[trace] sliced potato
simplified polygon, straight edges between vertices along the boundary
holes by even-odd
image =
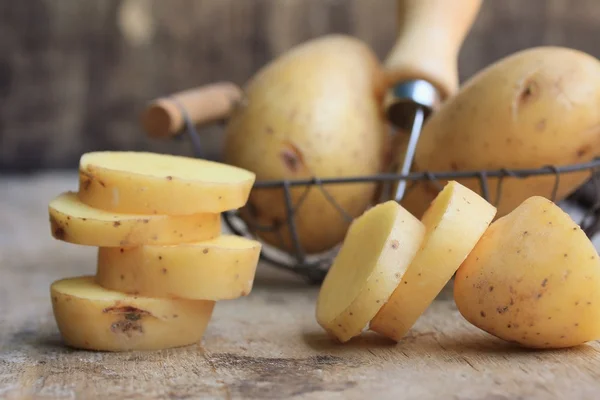
[[[156,299],[144,297],[135,297],[118,292],[104,289],[95,283],[93,277],[77,277],[56,281],[51,286],[51,295],[54,314],[58,328],[66,344],[75,348],[104,351],[155,350],[189,345],[200,341],[209,322],[215,303],[211,301]]]
[[[554,203],[542,197],[530,197],[510,213],[493,223],[458,270],[455,278],[454,297],[460,313],[470,322],[481,329],[500,338],[534,348],[560,348],[574,346],[600,338],[600,261],[594,246],[576,223]]]
[[[372,208],[353,221],[338,254],[329,270],[320,290],[317,303],[316,317],[319,324],[332,336],[344,343],[360,333],[388,299],[398,284],[421,244],[425,231],[423,224],[394,201],[388,201]]]
[[[422,218],[426,231],[421,247],[387,303],[380,310],[370,324],[370,329],[398,341],[406,334],[448,282],[491,223],[497,210],[477,193],[452,180],[444,188],[433,202]]]
[[[210,241],[170,246],[143,246],[132,248],[100,248],[98,255],[97,282],[105,288],[152,297],[180,298],[214,300],[232,299],[249,294],[252,288],[261,246],[259,242],[236,236],[224,235]]]
[[[60,195],[50,202],[49,209],[51,228],[53,237],[60,240],[76,244],[106,247],[129,247],[147,244],[164,245],[213,239],[221,234],[221,220],[219,214],[198,214],[186,216],[143,215],[125,214],[118,214],[93,208],[81,202],[75,193],[67,192]]]
[[[242,207],[246,203],[255,180],[255,173],[229,165],[198,159],[177,156],[138,152],[95,152],[82,155],[80,162],[79,198],[85,203],[93,207],[119,213],[182,215],[205,213],[217,213]]]

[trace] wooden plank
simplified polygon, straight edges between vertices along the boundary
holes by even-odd
[[[585,399],[596,398],[600,385],[600,345],[593,343],[564,351],[529,351],[513,347],[469,325],[458,313],[448,287],[420,320],[405,340],[396,345],[379,336],[368,334],[345,345],[333,344],[315,322],[314,311],[317,289],[286,273],[261,264],[253,292],[247,298],[219,303],[203,342],[194,346],[156,352],[135,352],[116,354],[78,351],[66,348],[62,343],[52,316],[48,288],[53,280],[68,276],[94,273],[94,249],[65,244],[50,239],[45,205],[58,191],[76,188],[76,175],[53,175],[0,179],[0,375],[0,398],[15,399],[119,398],[136,399],[186,399],[190,398],[243,399],[295,398],[308,399],[441,399]]]

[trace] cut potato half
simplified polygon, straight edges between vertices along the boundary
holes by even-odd
[[[203,242],[168,246],[143,246],[132,248],[100,248],[98,253],[97,282],[105,288],[152,297],[180,298],[214,300],[232,299],[247,295],[251,292],[261,247],[259,242],[232,235],[224,235],[212,240]]]
[[[186,216],[143,215],[125,214],[118,214],[93,208],[81,202],[75,193],[66,192],[53,199],[49,205],[50,222],[53,237],[59,240],[76,244],[105,247],[130,247],[147,244],[164,245],[213,239],[221,234],[221,219],[219,214],[198,214]]]
[[[156,350],[189,345],[200,341],[210,320],[215,302],[209,301],[158,299],[143,297],[133,297],[119,292],[107,290],[96,284],[92,276],[65,279],[54,282],[51,286],[51,296],[53,309],[58,328],[66,344],[74,348],[103,351]]]
[[[496,209],[476,193],[455,181],[450,181],[432,203],[422,218],[426,233],[420,249],[388,301],[377,314],[370,324],[370,329],[398,341],[406,334],[448,282],[488,227],[495,215]]]
[[[499,338],[532,348],[562,348],[580,345],[589,341],[600,339],[600,261],[596,249],[583,230],[558,206],[546,198],[535,196],[529,198],[507,215],[496,220],[489,228],[458,270],[454,281],[454,298],[458,309],[465,319],[477,327]]]
[[[205,160],[169,155],[139,152],[96,152],[84,154],[81,158],[80,165],[79,199],[90,206],[112,212],[142,214],[186,215],[204,213],[218,213],[242,207],[247,202],[249,194],[255,180],[255,174],[249,171],[228,165]]]
[[[320,290],[317,303],[316,317],[318,322],[328,333],[342,342],[346,342],[353,337],[359,335],[379,310],[388,300],[418,250],[426,230],[422,223],[394,201],[388,201],[372,208],[353,221],[338,254],[329,270]]]

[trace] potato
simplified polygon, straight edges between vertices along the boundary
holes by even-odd
[[[259,242],[232,235],[224,235],[209,241],[169,246],[141,246],[133,248],[99,248],[96,282],[107,289],[153,297],[159,297],[216,300],[232,299],[249,294],[252,288],[261,246]]]
[[[343,177],[375,174],[381,171],[386,137],[383,113],[380,106],[385,88],[384,79],[376,56],[371,49],[357,39],[340,35],[329,35],[297,46],[265,66],[253,77],[245,88],[245,101],[232,115],[227,127],[225,146],[225,162],[256,172],[258,180],[269,180]],[[296,210],[296,223],[300,242],[304,250],[310,253],[326,250],[342,242],[349,223],[319,188],[313,187],[304,199],[305,186],[292,189],[292,204],[298,204],[303,197],[302,205]],[[292,248],[282,190],[266,189],[254,189],[242,215],[247,222],[276,227],[275,232],[264,232],[259,235],[264,241],[290,252]],[[370,204],[375,188],[375,184],[344,184],[325,187],[336,203],[352,217],[359,216]]]
[[[74,348],[104,351],[157,350],[188,345],[200,341],[209,322],[215,303],[211,301],[158,299],[131,296],[121,293],[104,289],[95,283],[93,277],[86,276],[65,279],[54,282],[51,286],[51,295],[53,310],[58,328],[66,344]]]
[[[80,166],[79,199],[89,206],[118,213],[180,215],[186,215],[208,213],[219,213],[241,207],[246,203],[256,175],[240,168],[205,160],[168,155],[139,152],[95,152],[85,154],[81,157]]]
[[[541,47],[522,51],[505,58],[488,67],[471,78],[454,98],[447,101],[429,118],[424,127],[415,153],[415,169],[421,171],[448,171],[514,169],[537,168],[548,165],[564,165],[589,161],[600,154],[600,62],[595,58],[579,51],[556,47]],[[554,176],[539,176],[525,179],[509,178],[504,179],[497,217],[505,215],[530,196],[551,197],[555,180]],[[556,202],[570,194],[589,177],[589,171],[561,175]],[[422,205],[429,202],[428,190],[422,190],[422,201],[402,202],[418,218],[423,210]],[[475,179],[460,179],[459,182],[480,193],[479,181]],[[490,179],[490,201],[495,204],[497,193],[497,179]]]
[[[317,321],[331,336],[336,338],[341,342],[345,342],[358,335],[386,302],[398,284],[421,244],[425,231],[423,224],[395,202],[389,201],[372,208],[356,219],[351,225],[340,250],[328,272],[319,292],[316,310]]]
[[[411,328],[444,287],[479,240],[494,218],[496,209],[476,193],[452,180],[444,188],[424,215],[422,221],[426,229],[426,233],[420,248],[395,291],[370,323],[370,329],[398,342]]]
[[[53,199],[49,204],[49,211],[52,236],[59,240],[81,245],[108,247],[129,247],[147,244],[158,245],[177,244],[187,242],[194,242],[212,239],[220,235],[221,231],[221,219],[219,214],[201,214],[182,216],[119,214],[92,208],[81,202],[75,193],[66,192]]]
[[[470,322],[481,329],[500,338],[533,348],[560,348],[574,346],[600,338],[600,262],[594,246],[576,223],[556,205],[547,199],[536,196],[526,200],[512,212],[493,223],[458,270],[455,278],[454,297],[460,313]]]

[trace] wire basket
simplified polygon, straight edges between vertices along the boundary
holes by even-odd
[[[273,266],[294,272],[312,283],[320,283],[324,278],[341,245],[319,254],[308,254],[302,249],[296,228],[295,213],[312,188],[317,188],[337,210],[347,223],[353,220],[327,191],[327,186],[332,185],[362,183],[394,183],[405,179],[409,185],[424,181],[431,183],[439,192],[444,187],[439,180],[455,180],[469,178],[478,179],[480,195],[493,205],[498,205],[502,195],[503,180],[507,177],[521,179],[536,176],[554,176],[554,185],[552,191],[547,198],[556,202],[561,175],[585,171],[590,173],[590,180],[570,197],[585,207],[579,224],[589,238],[593,238],[600,229],[600,157],[589,162],[560,166],[549,166],[533,169],[512,169],[466,171],[416,172],[406,175],[385,173],[369,176],[362,176],[320,179],[316,177],[310,179],[288,180],[256,181],[253,190],[283,190],[286,212],[286,223],[292,243],[292,251],[288,253],[263,243],[260,258]],[[258,239],[261,232],[272,232],[278,230],[280,226],[266,226],[250,221],[244,222],[239,216],[239,211],[223,212],[223,218],[228,228],[236,235]],[[189,118],[185,109],[180,107],[184,122],[184,134],[188,136],[196,157],[202,157],[201,139],[194,125]],[[291,190],[295,187],[305,187],[304,191],[297,202],[293,204]],[[491,199],[489,178],[497,178],[495,199]]]

